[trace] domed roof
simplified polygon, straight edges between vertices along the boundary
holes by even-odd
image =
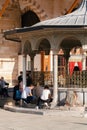
[[[83,0],[79,8],[75,11],[69,14],[62,16],[52,19],[44,21],[41,22],[34,25],[35,26],[44,26],[42,25],[51,26],[69,26],[74,25],[72,26],[77,25],[87,25],[87,0]]]

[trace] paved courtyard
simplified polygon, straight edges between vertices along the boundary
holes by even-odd
[[[13,112],[1,109],[0,110],[0,130],[87,130],[87,118],[83,117],[69,116],[65,115],[67,116],[48,115],[41,115],[31,114],[23,113]]]

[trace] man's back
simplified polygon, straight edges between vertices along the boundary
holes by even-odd
[[[50,91],[49,89],[44,89],[42,93],[41,98],[42,100],[46,100],[49,99]]]

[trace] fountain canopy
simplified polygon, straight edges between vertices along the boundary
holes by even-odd
[[[34,32],[36,30],[40,30],[52,28],[60,29],[61,28],[83,28],[81,27],[85,28],[87,25],[87,0],[83,0],[79,8],[75,11],[69,14],[59,17],[43,21],[36,24],[32,26],[28,27],[21,28],[17,28],[10,30],[4,32],[4,37],[8,39],[18,41],[18,42],[21,40],[14,38],[16,39],[7,38],[8,37],[10,36],[10,38],[12,34],[14,34],[28,32],[28,33],[32,31]]]

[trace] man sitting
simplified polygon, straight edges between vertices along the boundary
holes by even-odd
[[[0,82],[0,86],[2,91],[2,95],[5,97],[9,97],[8,93],[8,89],[9,83],[7,83],[4,79],[4,77],[1,77]]]

